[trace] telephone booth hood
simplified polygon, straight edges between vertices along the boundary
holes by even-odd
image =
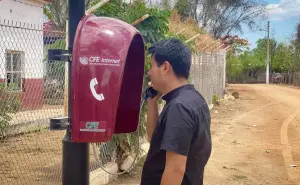
[[[75,142],[105,142],[111,139],[113,134],[134,132],[137,128],[139,119],[139,115],[142,93],[145,59],[145,47],[143,39],[140,33],[131,25],[117,19],[106,17],[97,17],[93,15],[89,15],[82,18],[77,28],[73,46],[72,63],[72,116],[71,120],[72,140]]]

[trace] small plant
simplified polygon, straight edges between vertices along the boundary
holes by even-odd
[[[219,100],[218,96],[214,94],[212,97],[212,103],[215,105],[219,105]]]
[[[20,94],[17,92],[9,92],[7,88],[5,88],[4,84],[0,84],[0,137],[4,135],[6,130],[9,125],[9,123],[11,120],[12,119],[10,114],[16,113],[20,108]]]

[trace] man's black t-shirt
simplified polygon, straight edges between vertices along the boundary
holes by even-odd
[[[144,166],[142,174],[141,185],[160,185],[161,179],[164,171],[166,159],[166,151],[171,151],[182,155],[187,156],[187,161],[185,174],[181,185],[202,185],[203,183],[204,168],[210,156],[212,144],[211,143],[210,124],[211,120],[208,105],[200,94],[195,90],[193,85],[187,84],[173,90],[164,96],[162,98],[167,102],[159,117],[159,119],[151,139],[150,148]]]

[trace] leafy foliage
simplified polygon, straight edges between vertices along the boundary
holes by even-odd
[[[43,9],[44,14],[48,19],[52,25],[54,30],[59,30],[64,31],[66,28],[66,22],[68,18],[68,0],[54,0],[44,6]],[[91,3],[95,0],[86,0],[85,3],[85,7],[87,8],[91,7]]]
[[[11,89],[9,88],[5,88],[5,87],[3,83],[0,83],[0,137],[2,137],[5,133],[6,130],[9,125],[9,123],[12,118],[11,119],[11,114],[16,113],[20,108],[20,93],[18,92],[10,92]]]
[[[267,54],[267,40],[265,39],[259,39],[257,42],[257,47],[253,49],[254,54],[259,61],[261,63],[262,63],[266,64]],[[270,55],[271,63],[273,63],[274,56],[275,52],[276,44],[277,44],[275,40],[274,39],[270,39],[269,43],[270,47]]]
[[[255,74],[258,70],[263,69],[265,68],[266,64],[266,45],[263,40],[258,40],[257,44],[257,48],[256,48],[249,52],[249,48],[247,46],[247,42],[243,41],[244,40],[240,40],[237,42],[230,43],[232,48],[229,53],[228,51],[227,58],[227,66],[226,64],[227,76],[231,79],[232,79],[240,77],[244,74],[246,79],[246,76],[249,71]],[[236,38],[234,41],[237,40]]]
[[[254,52],[245,51],[244,53],[239,56],[240,61],[241,60],[243,68],[243,71],[252,70],[256,70],[263,69],[265,68],[265,64],[264,60],[260,60],[257,55],[256,56]]]
[[[141,0],[135,1],[131,4],[127,4],[120,0],[112,0],[101,8],[95,11],[94,14],[98,16],[104,16],[116,18],[121,20],[130,24],[132,23],[146,14],[151,16],[139,24],[135,27],[140,31],[143,36],[146,43],[152,43],[156,42],[161,39],[165,38],[165,36],[168,32],[168,19],[171,13],[167,10],[160,10],[156,8],[147,8],[145,3]],[[98,1],[93,2],[97,3]]]
[[[237,78],[242,76],[250,72],[255,74],[259,70],[263,70],[266,68],[267,50],[267,39],[259,39],[257,42],[257,47],[250,51],[249,49],[235,56],[233,52],[229,52],[227,56],[227,76],[230,78]],[[274,39],[270,39],[269,43],[270,51],[270,61],[271,71],[269,72],[282,73],[295,72],[300,70],[299,67],[300,55],[298,55],[298,48],[300,49],[296,43],[300,43],[300,39],[297,41],[297,34],[296,35],[296,39],[289,44],[279,43]],[[300,25],[297,31],[300,33]]]
[[[296,68],[296,64],[294,61],[294,55],[293,48],[290,46],[280,43],[276,49],[273,62],[272,63],[272,67],[275,72],[283,72],[294,71]]]
[[[170,11],[166,10],[160,10],[156,8],[150,8],[146,7],[145,1],[139,0],[135,1],[131,4],[124,3],[124,1],[120,0],[111,0],[111,1],[95,11],[94,14],[98,16],[103,16],[116,18],[128,23],[129,24],[133,23],[136,20],[147,14],[151,15],[147,19],[137,25],[136,27],[142,35],[145,41],[146,49],[148,49],[151,44],[156,42],[167,37],[169,29],[168,28],[168,19],[170,16]],[[150,55],[146,53],[146,63],[145,67],[146,73],[150,68]],[[92,3],[93,6],[101,0],[97,0]],[[146,78],[146,82],[150,81]]]
[[[232,55],[236,56],[241,53],[246,49],[248,49],[248,46],[249,44],[247,39],[244,39],[240,38],[236,35],[234,36],[228,35],[220,38],[222,43],[226,46],[230,46],[230,49],[229,54]]]
[[[243,70],[242,64],[240,59],[237,57],[235,57],[231,55],[227,55],[226,60],[226,65],[227,77],[229,77],[231,79],[236,78],[240,75]]]
[[[300,23],[298,23],[296,30],[295,38],[292,42],[294,50],[294,54],[295,58],[294,57],[295,63],[295,70],[300,71]]]
[[[65,75],[64,77],[65,73],[64,71],[65,69],[65,64],[64,62],[54,61],[49,61],[47,60],[48,56],[47,54],[43,62],[48,62],[46,74],[47,77],[51,79],[55,79],[62,83],[64,83]],[[49,45],[48,49],[65,49],[66,45],[66,43],[64,39],[58,39],[60,40],[56,40],[52,45]]]
[[[176,3],[174,8],[179,11],[177,12],[182,16],[182,20],[186,20],[188,17],[192,16],[192,12],[191,11],[187,11],[187,10],[191,10],[192,9],[192,5],[190,1],[184,0],[178,0],[177,3]]]

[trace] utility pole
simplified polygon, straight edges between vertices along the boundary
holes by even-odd
[[[68,4],[69,10],[68,15],[68,35],[66,40],[68,44],[68,50],[54,49],[48,49],[48,61],[61,61],[68,62],[68,82],[68,96],[68,107],[67,112],[68,116],[65,117],[53,118],[50,119],[50,130],[66,130],[66,134],[62,140],[62,185],[89,185],[89,143],[77,143],[72,141],[72,135],[71,131],[72,121],[72,57],[74,40],[77,28],[80,21],[85,15],[85,0],[68,0]]]
[[[70,128],[66,130],[66,134],[62,141],[63,145],[63,158],[62,181],[62,185],[89,185],[89,143],[76,143],[72,142]],[[76,31],[78,24],[82,18],[85,14],[85,0],[68,0],[69,11],[68,34],[68,45],[69,43],[68,50],[69,54],[72,55],[74,39]],[[71,90],[72,84],[72,60],[69,56],[68,73],[68,115],[70,122],[70,127],[72,124],[72,112],[71,108],[72,98]]]
[[[266,84],[269,84],[269,73],[270,57],[270,45],[269,47],[270,37],[269,39],[270,35],[270,21],[268,21],[267,26],[267,53],[266,68]]]

